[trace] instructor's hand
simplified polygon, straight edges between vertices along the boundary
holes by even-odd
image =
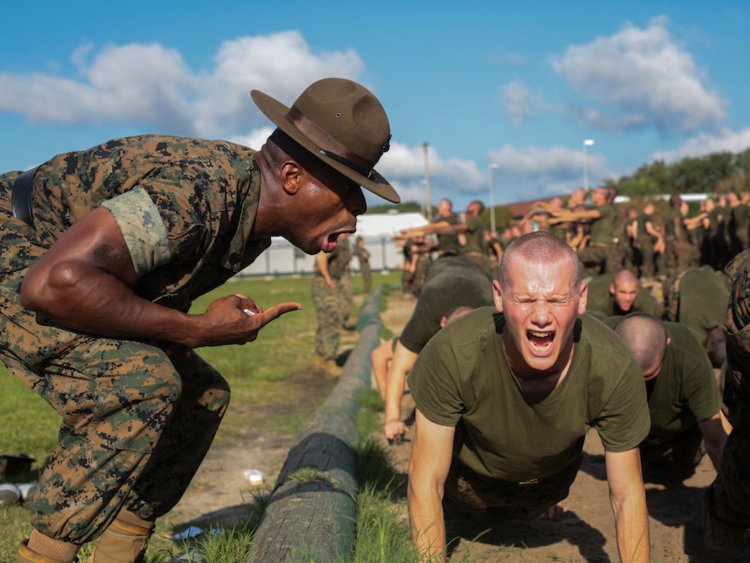
[[[286,302],[278,304],[263,310],[251,299],[241,294],[235,294],[217,300],[210,304],[205,312],[201,316],[204,326],[196,346],[211,346],[229,344],[241,344],[254,341],[259,331],[270,322],[287,312],[301,309],[301,304],[296,302]]]

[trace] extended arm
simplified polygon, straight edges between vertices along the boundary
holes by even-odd
[[[721,466],[721,461],[726,443],[727,439],[727,435],[724,429],[722,418],[724,414],[720,411],[709,419],[699,422],[698,424],[704,439],[706,451],[710,458],[715,469],[718,473]]]
[[[409,350],[399,341],[396,345],[390,370],[386,380],[385,403],[385,426],[384,431],[387,439],[391,440],[398,435],[405,433],[406,429],[401,419],[401,402],[405,387],[406,377],[416,361],[418,354]]]
[[[49,318],[66,328],[104,336],[152,339],[182,344],[191,347],[247,342],[255,339],[259,330],[269,322],[285,312],[301,308],[298,303],[284,303],[261,312],[253,301],[243,296],[234,295],[215,301],[202,315],[191,315],[153,303],[136,295],[132,289],[137,281],[137,275],[124,238],[112,214],[104,207],[87,214],[65,232],[49,251],[30,268],[22,284],[21,297],[24,306]]]
[[[417,409],[415,435],[409,468],[408,493],[408,504],[412,537],[419,554],[420,561],[443,561],[445,557],[446,538],[442,502],[445,482],[450,468],[453,442],[455,431],[453,427],[442,426],[432,422]]]
[[[614,514],[620,560],[627,563],[645,562],[649,561],[650,551],[648,520],[644,488],[642,478],[639,448],[635,448],[622,452],[605,452],[605,463],[611,503]]]

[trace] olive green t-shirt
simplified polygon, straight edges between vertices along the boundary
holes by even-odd
[[[482,219],[478,217],[473,217],[467,222],[466,243],[463,249],[464,253],[480,253],[484,254],[486,245],[485,246],[484,238],[485,228]]]
[[[461,245],[457,234],[438,234],[437,236],[438,244],[435,249],[439,254],[439,256],[459,256]],[[454,213],[445,217],[439,217],[433,221],[434,223],[443,222],[453,225],[458,224],[458,219]]]
[[[440,328],[440,319],[462,306],[476,308],[493,304],[492,283],[491,276],[485,269],[465,258],[459,257],[446,257],[433,262],[426,281],[411,317],[401,334],[400,341],[408,350],[418,353]]]
[[[729,301],[729,290],[727,284],[726,276],[721,272],[714,271],[707,268],[702,268],[687,272],[681,277],[679,291],[679,306],[677,320],[687,325],[701,344],[705,346],[708,332],[717,327],[723,327],[724,319]]]
[[[591,242],[609,244],[616,238],[621,237],[620,228],[620,215],[618,210],[614,204],[606,204],[597,208],[601,216],[593,222],[591,228]]]
[[[589,284],[587,311],[595,311],[601,313],[606,317],[627,314],[616,304],[614,296],[610,292],[610,285],[615,278],[611,273],[595,277]],[[628,312],[643,312],[656,316],[660,316],[660,308],[657,302],[644,287],[639,287],[632,309]]]
[[[648,401],[651,423],[650,439],[658,439],[672,437],[681,433],[701,421],[707,420],[719,412],[722,405],[712,366],[701,345],[686,326],[680,323],[665,322],[664,325],[671,342],[667,347],[663,365],[657,376],[653,380],[653,386],[648,395]]]
[[[516,482],[545,478],[556,473],[581,455],[585,435],[590,426],[596,428],[607,451],[620,452],[636,447],[647,436],[650,426],[645,387],[640,369],[620,338],[598,320],[586,315],[577,321],[573,358],[566,377],[550,395],[538,403],[529,404],[508,365],[501,336],[505,320],[489,306],[459,318],[435,335],[419,356],[409,378],[409,387],[419,410],[431,421],[440,425],[457,427],[453,453],[465,465],[484,476]]]

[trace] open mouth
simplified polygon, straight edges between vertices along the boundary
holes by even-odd
[[[532,350],[536,354],[545,354],[550,352],[555,336],[555,331],[541,331],[527,330],[526,334]]]

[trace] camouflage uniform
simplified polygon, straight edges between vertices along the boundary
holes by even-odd
[[[729,410],[729,419],[734,427],[726,444],[720,471],[708,492],[708,511],[715,518],[730,528],[735,528],[740,541],[745,528],[750,527],[750,479],[750,398],[750,333],[750,308],[747,303],[750,296],[750,251],[745,250],[726,266],[726,272],[732,279],[731,294],[725,320],[727,332],[727,374],[723,399]]]
[[[370,293],[372,281],[372,275],[369,261],[370,255],[369,251],[363,246],[356,245],[353,252],[354,256],[358,257],[360,273],[363,279],[363,291],[366,295]]]
[[[19,173],[0,174],[0,360],[11,372],[44,398],[63,417],[58,442],[29,506],[33,526],[44,535],[80,545],[97,537],[123,508],[149,521],[167,512],[177,503],[209,447],[229,401],[229,387],[222,377],[192,351],[133,339],[101,338],[63,329],[21,306],[19,288],[27,270],[78,218],[103,205],[111,211],[126,240],[139,279],[132,291],[142,298],[186,312],[195,298],[218,286],[252,262],[270,243],[270,239],[250,240],[260,195],[260,176],[252,150],[229,143],[160,136],[142,136],[112,141],[88,150],[60,155],[43,164],[35,175],[32,194],[35,229],[11,216],[11,186]]]
[[[349,245],[347,240],[340,240],[333,252],[325,255],[327,261],[329,276],[337,286],[333,288],[328,286],[316,263],[312,286],[312,297],[316,312],[317,327],[316,332],[316,354],[321,358],[328,360],[335,359],[337,353],[340,337],[340,331],[348,315],[351,305],[347,303],[345,282],[346,273],[349,269],[348,262],[351,255],[347,249]]]

